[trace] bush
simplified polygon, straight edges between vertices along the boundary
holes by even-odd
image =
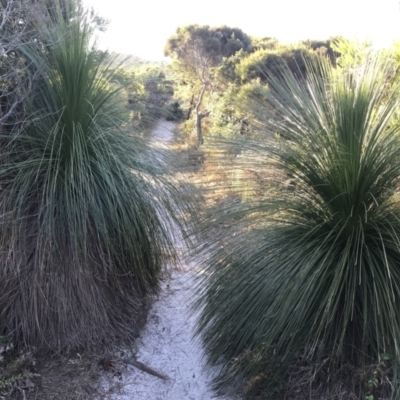
[[[3,135],[3,145],[0,151],[0,184],[2,189],[0,199],[0,244],[1,248],[0,277],[0,331],[12,336],[17,346],[31,345],[59,350],[112,342],[116,339],[131,339],[137,334],[139,317],[144,312],[145,295],[155,290],[164,257],[175,256],[167,230],[168,223],[179,210],[179,204],[173,205],[174,188],[158,172],[165,172],[156,157],[140,139],[124,131],[118,106],[114,100],[115,90],[110,85],[110,62],[105,54],[89,48],[91,29],[85,15],[77,11],[73,2],[69,10],[56,5],[47,19],[39,21],[44,46],[26,47],[22,51],[38,79],[26,105],[30,118],[23,128]]]
[[[182,120],[184,115],[183,112],[183,111],[178,101],[175,101],[170,105],[166,111],[166,119],[169,121],[177,121]]]
[[[237,203],[207,220],[209,226],[227,220],[233,224],[234,236],[224,232],[203,250],[206,268],[202,281],[201,298],[196,305],[202,310],[198,333],[203,335],[210,362],[222,368],[216,382],[226,388],[235,388],[239,382],[248,385],[261,374],[267,380],[280,375],[288,377],[294,366],[315,365],[314,373],[306,376],[300,367],[295,372],[304,378],[308,398],[319,388],[331,393],[338,380],[351,380],[355,398],[361,398],[366,389],[357,374],[343,374],[344,366],[351,365],[356,369],[381,362],[384,353],[393,361],[400,357],[400,309],[398,305],[400,293],[400,204],[398,191],[400,172],[400,126],[392,121],[400,105],[399,85],[387,85],[394,72],[391,64],[377,57],[361,66],[345,71],[336,70],[327,62],[320,61],[317,66],[308,65],[306,81],[300,81],[286,68],[278,78],[270,77],[266,104],[273,104],[275,115],[271,115],[269,106],[265,107],[264,131],[259,140],[242,142],[244,163],[268,171],[272,169],[275,185],[265,186],[263,197],[252,203]],[[347,390],[343,398],[351,398]]]

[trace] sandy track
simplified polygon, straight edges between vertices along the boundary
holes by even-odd
[[[112,379],[107,385],[114,393],[111,398],[117,400],[207,400],[211,399],[230,400],[218,396],[212,391],[210,382],[212,371],[204,367],[204,354],[200,342],[192,340],[197,318],[190,313],[190,304],[193,297],[194,265],[190,265],[185,247],[178,239],[177,247],[182,259],[182,266],[177,270],[172,271],[169,277],[162,281],[159,297],[154,303],[148,315],[148,321],[137,343],[136,359],[157,371],[168,376],[169,380],[163,380],[130,366],[125,369],[121,377]],[[173,124],[165,121],[160,121],[153,131],[152,138],[154,145],[167,145],[173,138]]]

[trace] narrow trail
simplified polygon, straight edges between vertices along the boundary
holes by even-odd
[[[171,272],[170,276],[162,281],[159,296],[150,309],[147,322],[137,342],[136,360],[170,378],[164,380],[131,366],[126,367],[119,379],[114,378],[112,400],[209,400],[213,399],[226,400],[234,400],[230,398],[216,396],[211,387],[212,371],[204,366],[205,362],[203,348],[199,342],[192,339],[196,324],[196,317],[190,314],[190,303],[193,297],[194,270],[196,266],[190,263],[187,251],[182,241],[176,240],[177,250],[181,257],[181,266]],[[159,121],[152,134],[153,145],[167,145],[172,141],[174,124],[164,121]]]

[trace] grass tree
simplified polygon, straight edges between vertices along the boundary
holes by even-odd
[[[106,343],[119,338],[133,338],[137,333],[138,321],[145,307],[145,295],[155,290],[164,257],[174,256],[167,225],[179,211],[179,204],[173,202],[177,191],[166,178],[160,161],[142,140],[125,130],[111,81],[108,56],[89,46],[92,28],[85,16],[73,2],[70,9],[63,9],[55,2],[51,12],[43,10],[39,27],[42,43],[22,49],[36,82],[26,104],[27,122],[10,132],[3,132],[0,154],[0,260],[0,332],[12,335],[17,345],[31,345],[53,349],[70,349],[100,343]]]
[[[267,175],[263,195],[252,201],[231,204],[217,215],[211,215],[208,224],[228,219],[232,224],[236,235],[226,238],[226,231],[204,250],[205,272],[202,276],[201,298],[196,305],[201,308],[199,328],[209,355],[209,362],[220,367],[217,383],[223,387],[234,388],[239,381],[250,387],[257,379],[272,383],[270,390],[271,398],[279,398],[278,383],[287,378],[298,383],[296,398],[322,398],[328,392],[336,398],[362,398],[383,387],[384,380],[395,381],[396,361],[400,355],[400,200],[399,196],[400,160],[400,127],[395,117],[400,107],[399,84],[390,84],[395,70],[390,62],[378,57],[359,66],[341,72],[326,62],[308,66],[307,77],[301,82],[288,69],[283,69],[280,75],[269,79],[269,91],[264,104],[264,129],[258,140],[243,142],[242,161],[263,171],[273,171],[274,185]]]

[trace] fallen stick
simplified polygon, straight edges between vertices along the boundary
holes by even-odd
[[[168,380],[171,379],[167,376],[147,366],[141,362],[134,360],[123,359],[122,362],[126,364],[131,365],[147,373],[157,377],[164,380]]]

